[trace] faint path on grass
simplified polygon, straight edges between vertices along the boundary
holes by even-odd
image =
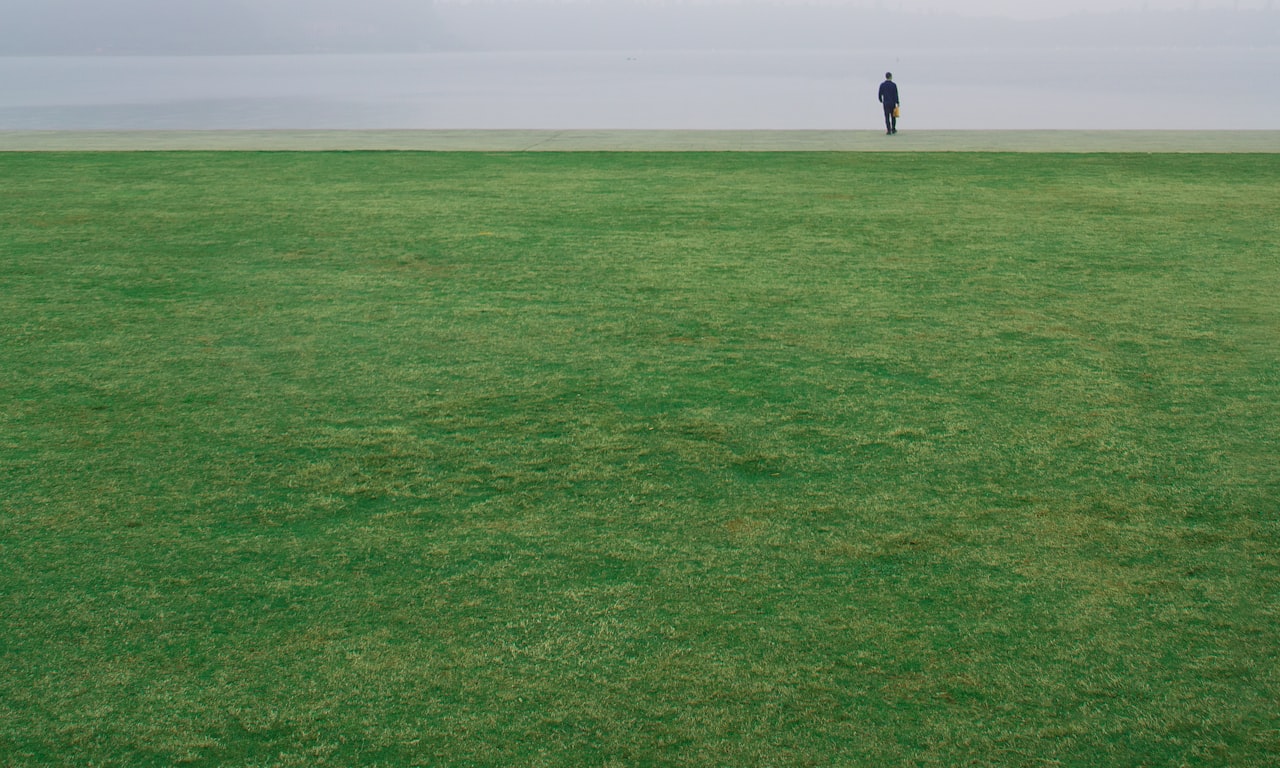
[[[848,131],[520,130],[283,131],[0,131],[0,151],[268,150],[324,151],[329,150],[394,150],[518,152],[531,151],[800,151],[1023,152],[1280,153],[1280,131],[904,131],[891,138],[878,131]]]

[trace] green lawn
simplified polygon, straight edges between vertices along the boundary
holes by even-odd
[[[0,156],[0,765],[933,766],[1276,766],[1280,753],[1280,155],[89,153]]]

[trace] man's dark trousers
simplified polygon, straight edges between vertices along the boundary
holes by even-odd
[[[896,133],[896,118],[893,113],[897,105],[890,105],[887,101],[884,105],[885,122],[887,133]]]

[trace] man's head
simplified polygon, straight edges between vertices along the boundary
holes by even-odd
[[[893,77],[891,72],[886,72],[885,75],[886,80],[890,80],[890,82],[893,78]]]

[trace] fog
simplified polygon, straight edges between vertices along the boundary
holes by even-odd
[[[635,128],[668,129],[788,129],[874,127],[883,116],[873,95],[886,68],[897,72],[911,129],[1277,129],[1280,109],[1272,80],[1280,67],[1280,0],[565,0],[0,0],[0,130]]]
[[[283,53],[400,53],[446,51],[851,49],[867,47],[997,47],[1001,46],[1142,47],[1276,46],[1280,15],[1276,0],[975,0],[952,2],[931,0],[437,0],[31,0],[1,0],[0,55],[189,55]]]

